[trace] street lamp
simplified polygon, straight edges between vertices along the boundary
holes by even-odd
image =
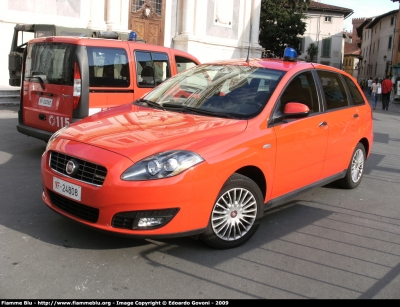
[[[386,65],[387,56],[385,55],[384,54],[383,59],[385,63],[385,79],[387,76],[387,63]]]
[[[367,74],[366,67],[366,60],[364,60],[364,64],[363,75],[365,76]]]

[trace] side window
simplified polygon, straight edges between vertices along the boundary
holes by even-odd
[[[323,92],[325,99],[327,110],[330,110],[348,106],[349,103],[345,89],[340,77],[339,74],[331,72],[323,71],[317,71],[318,75],[321,81]]]
[[[169,59],[166,53],[152,53],[152,58],[154,63],[155,71],[155,79],[156,85],[160,84],[161,83],[167,79],[171,77]]]
[[[349,78],[345,76],[344,77],[345,81],[349,89],[352,100],[354,105],[364,105],[365,103],[365,102],[360,92],[354,82]]]
[[[126,49],[116,48],[92,47],[87,47],[87,51],[89,67],[89,86],[100,87],[128,87],[130,83],[129,69],[128,64]]]
[[[170,69],[170,65],[168,56],[164,53],[151,52],[141,51],[135,51],[136,66],[137,78],[137,84],[141,87],[154,87],[158,85],[167,79],[171,77]]]
[[[309,107],[311,113],[319,112],[320,110],[317,93],[315,81],[311,72],[309,71],[298,75],[293,79],[292,79],[283,92],[280,99],[280,111],[283,112],[285,105],[289,102],[297,102],[305,104]]]
[[[197,65],[196,63],[189,59],[181,56],[175,56],[175,59],[177,67],[177,72],[179,73]]]

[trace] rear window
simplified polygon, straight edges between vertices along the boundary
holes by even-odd
[[[87,52],[89,67],[89,86],[94,87],[129,87],[130,81],[127,53],[124,48],[115,48],[93,47],[87,47]]]
[[[54,84],[73,85],[73,56],[75,49],[75,45],[60,43],[47,43],[37,43],[29,45],[27,53],[27,57],[25,69],[25,80],[30,81],[44,82],[45,83]]]
[[[344,78],[349,89],[353,102],[354,105],[361,105],[365,104],[365,102],[360,92],[355,84],[351,79],[346,76],[344,76]]]

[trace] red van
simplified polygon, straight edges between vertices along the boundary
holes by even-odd
[[[199,64],[198,60],[194,56],[179,50],[137,42],[107,39],[59,36],[36,38],[29,41],[23,59],[23,72],[21,78],[21,97],[17,130],[23,134],[47,141],[54,132],[61,128],[95,113],[113,107],[134,101],[167,79],[182,71]]]

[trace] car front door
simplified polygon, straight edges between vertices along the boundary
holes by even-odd
[[[309,107],[310,111],[308,116],[304,118],[288,120],[284,119],[274,123],[274,130],[277,142],[275,175],[272,187],[272,193],[271,198],[275,198],[294,191],[317,181],[320,177],[326,152],[328,136],[328,129],[326,125],[326,115],[322,113],[318,96],[315,80],[311,71],[307,71],[295,76],[289,83],[283,91],[274,112],[274,118],[280,118],[283,112],[285,105],[289,102],[297,102],[305,104]]]

